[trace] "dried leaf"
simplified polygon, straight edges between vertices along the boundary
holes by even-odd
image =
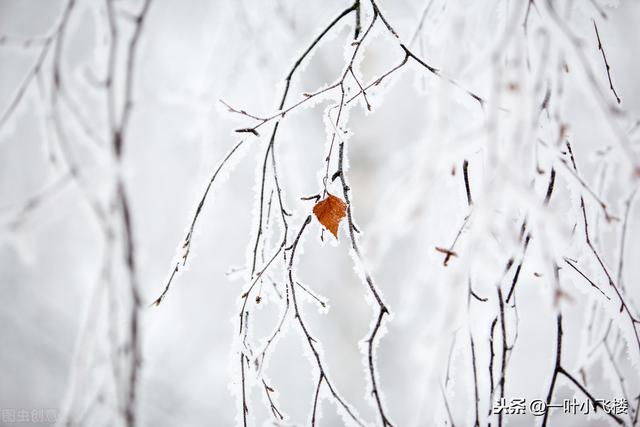
[[[337,239],[338,230],[340,221],[346,216],[346,205],[343,200],[333,195],[328,193],[327,197],[315,204],[313,211],[319,222],[333,234]]]

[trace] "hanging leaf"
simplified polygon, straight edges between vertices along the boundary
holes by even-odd
[[[315,204],[313,211],[319,222],[333,234],[337,239],[338,230],[340,221],[346,216],[346,205],[343,200],[331,194],[327,193],[327,197]]]

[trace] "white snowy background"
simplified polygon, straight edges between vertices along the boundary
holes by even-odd
[[[508,341],[519,331],[507,365],[506,398],[546,399],[556,356],[556,313],[562,309],[564,334],[562,366],[577,377],[583,367],[591,394],[600,399],[622,398],[621,375],[632,412],[640,389],[636,368],[640,353],[629,318],[618,311],[620,301],[585,242],[579,197],[584,196],[592,239],[633,311],[640,269],[639,207],[632,203],[628,213],[623,273],[618,274],[625,202],[639,182],[633,173],[640,134],[632,128],[639,115],[640,4],[633,1],[552,1],[563,25],[554,24],[546,1],[535,1],[524,33],[525,1],[378,1],[383,14],[414,53],[460,84],[460,89],[411,60],[368,93],[372,111],[359,98],[343,123],[354,216],[366,264],[391,311],[375,347],[378,382],[387,415],[395,426],[450,425],[443,392],[456,425],[474,425],[474,402],[469,330],[475,339],[479,380],[481,425],[498,423],[489,413],[489,329],[498,309],[496,285],[508,292],[516,265],[504,272],[509,257],[521,258],[520,227],[526,216],[532,235],[516,288],[517,314],[507,305]],[[107,129],[103,79],[109,45],[105,1],[78,0],[67,24],[62,62],[64,83],[92,135],[62,106],[59,114],[91,196],[107,206],[114,176],[121,173],[129,195],[141,298],[142,363],[138,380],[137,424],[145,426],[241,426],[238,320],[256,229],[260,168],[274,121],[260,128],[260,137],[233,132],[256,122],[228,110],[220,101],[262,117],[276,112],[288,71],[310,42],[349,4],[345,1],[151,1],[137,48],[132,111],[121,164],[115,165]],[[128,303],[110,305],[107,286],[126,295],[121,250],[115,252],[110,286],[101,279],[107,242],[83,189],[68,173],[54,129],[50,99],[52,55],[48,55],[0,132],[0,408],[56,408],[75,425],[123,426],[121,387],[114,375],[109,329],[126,333]],[[298,290],[305,322],[320,345],[332,383],[365,424],[380,425],[362,349],[376,313],[352,255],[346,221],[341,224],[338,242],[313,219],[296,253],[296,278],[329,302],[325,311]],[[340,101],[339,90],[287,114],[280,123],[275,151],[292,240],[314,203],[299,198],[320,192],[331,129],[325,110]],[[285,421],[274,420],[255,369],[247,368],[248,425],[309,425],[318,372],[303,334],[291,316],[264,369]],[[39,38],[55,29],[66,6],[65,0],[0,0],[0,115],[6,112],[41,51]],[[354,14],[339,22],[304,62],[293,81],[287,105],[339,79],[353,51]],[[367,84],[402,61],[405,52],[379,19],[355,61],[356,75]],[[243,137],[247,141],[213,185],[193,236],[190,257],[160,306],[150,306],[165,286],[198,203],[211,174],[232,146]],[[260,305],[251,298],[250,338],[257,348],[277,324],[283,306],[266,281]],[[120,61],[142,2],[114,0],[122,40]],[[436,247],[448,249],[469,212],[461,168],[467,158],[474,209],[446,268]],[[610,425],[606,416],[567,415],[553,409],[549,425]],[[342,425],[344,421],[326,388],[321,392],[319,425]],[[585,396],[560,375],[552,401]],[[596,20],[620,106],[610,90],[592,19]],[[542,420],[529,414],[505,416],[504,425],[538,425]],[[581,179],[562,161],[566,138],[571,142]],[[562,259],[567,256],[608,295],[609,301]],[[552,167],[558,172],[548,208],[542,205]],[[610,322],[614,366],[600,341]],[[552,260],[559,264],[562,296],[556,299]],[[370,2],[362,0],[362,24],[365,29],[373,16]],[[283,291],[286,279],[281,265],[272,274]],[[502,345],[496,328],[496,384]],[[615,220],[607,222],[596,199],[601,199]],[[488,100],[482,107],[465,92],[466,88]],[[468,300],[469,279],[475,293],[489,301]],[[548,87],[551,92],[548,111],[539,112]],[[279,228],[274,226],[268,250],[278,244]],[[342,195],[338,179],[328,186],[331,194]],[[566,26],[578,39],[575,45],[561,32]],[[32,209],[24,205],[35,196],[39,203]],[[620,416],[631,426],[633,416]]]

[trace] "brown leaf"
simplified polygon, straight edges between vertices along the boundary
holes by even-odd
[[[337,239],[338,230],[340,221],[346,216],[346,205],[343,200],[331,194],[327,193],[327,197],[315,204],[313,211],[319,222],[333,234]]]

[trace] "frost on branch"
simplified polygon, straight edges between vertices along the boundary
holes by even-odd
[[[0,136],[12,156],[2,156],[9,202],[0,205],[2,265],[8,272],[6,324],[65,318],[56,356],[32,360],[6,359],[14,384],[23,368],[63,360],[68,371],[55,364],[56,390],[67,387],[58,423],[73,425],[202,425],[214,419],[221,425],[504,425],[638,425],[640,401],[640,313],[638,309],[638,184],[640,175],[637,71],[631,27],[639,5],[545,0],[501,2],[342,0],[335,2],[191,2],[186,6],[158,0],[86,2],[64,0],[40,36],[0,35],[0,50],[27,62],[0,108]],[[592,410],[589,414],[565,412],[564,398]],[[27,342],[40,343],[43,337],[18,329]],[[525,400],[525,413],[514,413],[510,403]],[[550,409],[533,415],[533,400]]]

